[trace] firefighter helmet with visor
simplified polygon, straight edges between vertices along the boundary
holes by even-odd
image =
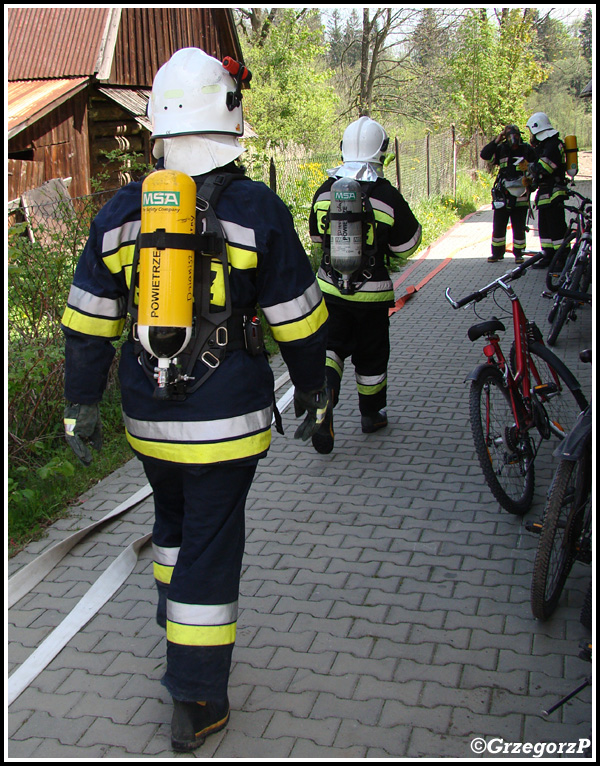
[[[363,116],[349,125],[344,132],[341,146],[343,162],[358,162],[382,164],[384,160],[389,141],[386,131],[381,125],[367,116]]]
[[[244,131],[243,116],[241,103],[230,110],[228,106],[228,93],[235,91],[236,84],[234,79],[219,61],[198,48],[184,48],[177,51],[158,71],[154,79],[148,110],[148,115],[152,122],[152,138],[165,138],[193,134],[219,134],[231,136],[242,136]]]

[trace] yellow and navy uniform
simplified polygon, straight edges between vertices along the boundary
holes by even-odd
[[[260,305],[287,364],[295,386],[304,391],[318,390],[322,375],[320,362],[327,310],[307,258],[295,232],[290,213],[281,200],[263,184],[244,179],[233,182],[220,197],[216,211],[226,234],[232,306],[238,309]],[[175,463],[208,464],[263,455],[269,446],[272,411],[272,373],[264,356],[253,357],[243,351],[233,351],[205,384],[183,402],[164,401],[159,408],[153,394],[154,388],[137,361],[134,344],[127,340],[122,349],[120,371],[124,415],[128,441],[138,454]],[[133,183],[119,191],[94,220],[88,242],[79,261],[62,320],[66,339],[66,399],[79,404],[100,401],[114,352],[112,341],[120,339],[125,324],[135,242],[140,229],[141,183]]]
[[[408,257],[418,249],[422,234],[421,226],[400,192],[382,177],[373,182],[361,182],[361,187],[368,196],[375,221],[367,224],[366,244],[376,252],[366,271],[356,273],[356,290],[350,294],[341,294],[336,276],[332,271],[325,252],[318,271],[317,277],[329,311],[327,350],[327,382],[334,405],[338,400],[345,360],[350,356],[354,367],[360,412],[366,416],[385,408],[387,400],[387,367],[389,359],[389,308],[394,305],[394,289],[386,264],[386,257],[391,254]],[[329,233],[327,229],[328,214],[331,203],[331,187],[336,179],[331,177],[315,193],[309,219],[309,232],[313,242],[323,245]]]
[[[166,627],[168,647],[167,672],[163,681],[175,698],[185,700],[222,699],[226,692],[230,658],[235,638],[238,590],[244,539],[243,509],[258,460],[270,447],[274,397],[272,372],[265,354],[252,356],[241,347],[228,352],[212,376],[182,401],[154,398],[154,387],[138,360],[139,348],[130,336],[122,346],[119,367],[123,414],[128,442],[142,461],[154,493],[156,518],[153,533],[154,573],[159,595],[157,621]],[[260,305],[296,387],[307,392],[319,390],[324,385],[327,308],[287,206],[265,185],[242,176],[222,191],[215,208],[226,237],[230,293],[233,310]],[[113,342],[120,339],[125,327],[135,245],[140,230],[142,185],[138,181],[120,189],[95,217],[74,277],[62,323],[65,336],[65,396],[74,404],[100,401],[115,352]],[[215,273],[211,299],[219,304],[221,290]]]

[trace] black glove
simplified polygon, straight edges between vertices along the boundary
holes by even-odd
[[[296,388],[294,392],[294,406],[296,418],[307,412],[304,420],[298,427],[294,435],[294,438],[306,441],[316,432],[324,420],[329,402],[327,390],[325,384],[320,390],[311,392],[302,392]]]
[[[100,451],[102,444],[102,429],[98,403],[89,405],[83,404],[67,404],[64,413],[64,423],[66,440],[76,456],[84,465],[89,466],[92,461],[92,455],[87,445],[89,443],[95,450]]]

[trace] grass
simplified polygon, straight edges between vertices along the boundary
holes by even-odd
[[[46,463],[40,468],[13,468],[9,470],[8,502],[8,552],[11,557],[30,542],[43,536],[47,527],[59,518],[65,517],[87,491],[134,456],[126,441],[120,410],[119,392],[116,386],[106,395],[101,407],[104,436],[103,450],[95,455],[91,466],[83,468],[61,438],[54,438],[46,456]],[[423,229],[422,249],[433,243],[461,219],[478,209],[490,199],[491,178],[483,173],[473,177],[465,173],[458,176],[456,198],[448,196],[424,199],[411,206]],[[277,353],[277,347],[267,331],[265,337],[269,354]],[[393,258],[390,270],[395,271],[405,263]]]

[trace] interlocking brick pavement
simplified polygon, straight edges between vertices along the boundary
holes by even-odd
[[[510,267],[510,254],[504,264],[487,264],[492,212],[486,207],[457,226],[413,266],[396,275],[398,298],[448,260],[391,318],[392,357],[389,372],[389,427],[372,435],[362,435],[351,365],[347,370],[335,415],[336,443],[332,455],[323,456],[293,439],[294,417],[289,410],[284,413],[285,436],[275,434],[269,456],[261,462],[247,507],[247,545],[242,578],[237,641],[230,683],[231,721],[225,730],[209,738],[195,756],[226,759],[308,759],[471,758],[474,737],[511,743],[560,743],[592,738],[592,706],[589,688],[547,719],[541,712],[590,674],[590,666],[577,657],[579,640],[588,637],[578,618],[591,567],[576,563],[556,613],[544,624],[531,617],[529,590],[537,539],[525,529],[525,521],[500,509],[487,490],[474,453],[469,427],[467,373],[481,361],[481,345],[469,343],[465,331],[475,320],[471,308],[455,312],[443,296],[448,285],[456,298],[486,284]],[[14,759],[170,758],[171,703],[159,681],[164,671],[165,638],[154,620],[154,593],[150,546],[145,547],[125,584],[10,705],[7,721],[7,756]],[[123,548],[152,529],[152,497],[80,542],[48,576],[8,611],[8,669],[11,674],[55,628]],[[98,485],[73,512],[9,562],[9,576],[68,534],[100,518],[147,482],[135,458]],[[555,348],[591,394],[591,370],[577,356],[592,340],[592,312],[586,307],[561,335]],[[545,273],[531,270],[514,286],[530,317],[545,331],[549,302],[541,297]],[[526,518],[539,518],[555,463],[548,444],[539,458],[535,504]],[[276,377],[285,371],[280,358],[272,360]],[[479,309],[491,315],[500,309],[483,303]],[[533,250],[539,245],[532,230],[527,243]]]

